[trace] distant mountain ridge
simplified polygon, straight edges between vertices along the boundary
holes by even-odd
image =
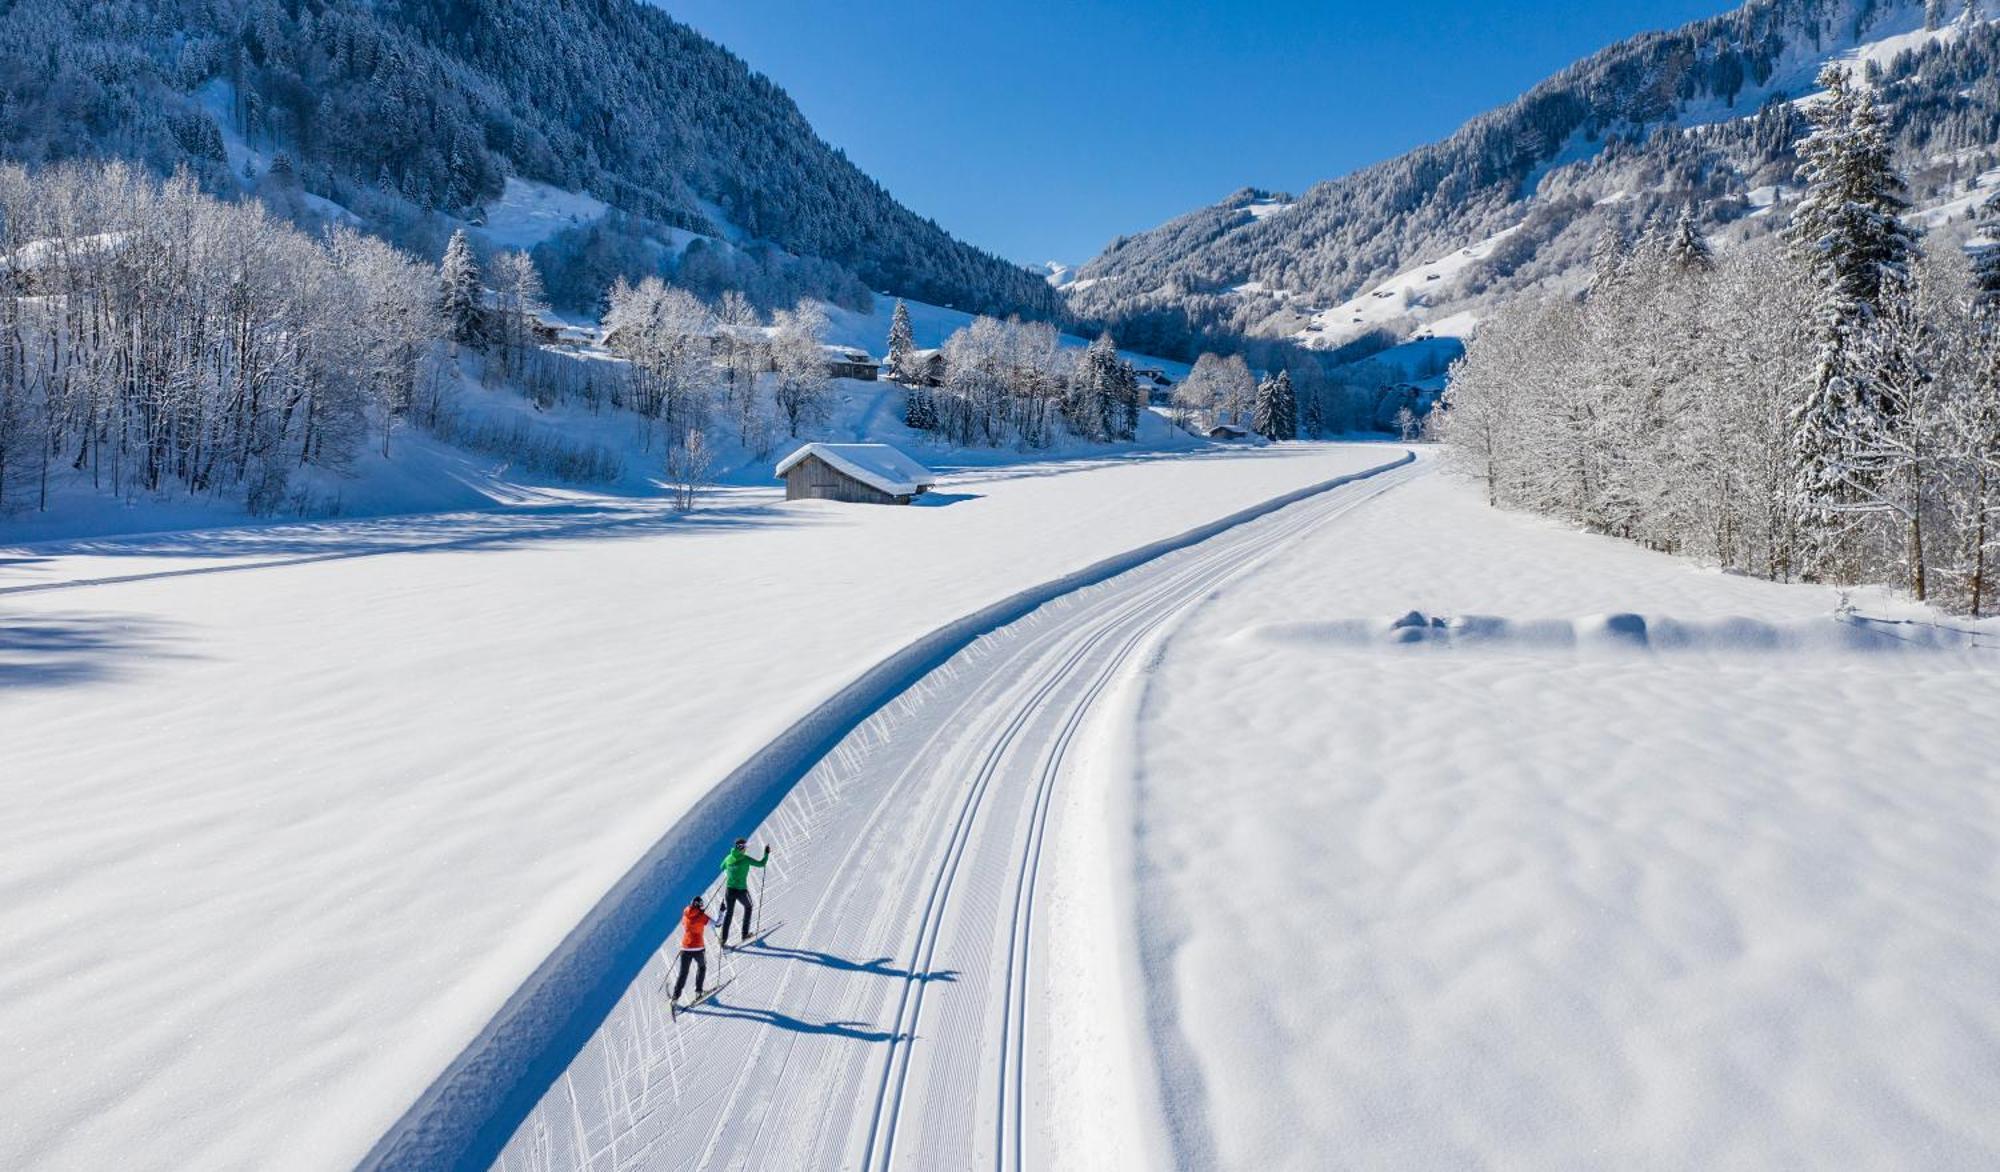
[[[1071,275],[1064,293],[1079,319],[1108,325],[1129,345],[1182,357],[1247,336],[1332,348],[1470,328],[1482,306],[1531,286],[1573,278],[1601,237],[1695,204],[1711,233],[1753,235],[1783,222],[1773,211],[1793,182],[1793,145],[1804,127],[1793,101],[1808,94],[1820,63],[1846,55],[1873,77],[1919,201],[1957,211],[2000,163],[2000,35],[1992,1],[1842,0],[1754,0],[1735,12],[1619,43],[1556,74],[1507,106],[1477,117],[1448,139],[1311,189],[1280,208],[1253,188],[1114,243]]]
[[[32,163],[110,154],[140,160],[162,170],[191,166],[213,187],[227,186],[225,131],[285,156],[306,191],[376,220],[437,210],[474,217],[512,175],[591,195],[628,214],[707,236],[740,234],[848,268],[870,286],[974,310],[1054,318],[1062,304],[1037,273],[965,244],[903,206],[814,132],[782,89],[663,11],[634,0],[15,0],[0,7],[0,153]],[[235,126],[220,125],[198,94],[227,82]]]

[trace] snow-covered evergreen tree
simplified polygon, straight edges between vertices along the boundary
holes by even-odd
[[[1794,499],[1802,514],[1802,570],[1816,577],[1843,574],[1840,512],[1851,503],[1857,471],[1850,465],[1841,436],[1854,434],[1847,417],[1859,407],[1855,356],[1876,313],[1885,282],[1905,281],[1916,236],[1900,217],[1908,207],[1870,90],[1839,64],[1829,64],[1819,75],[1827,96],[1808,111],[1814,130],[1799,144],[1800,172],[1808,186],[1788,231],[1790,240],[1805,264],[1819,299],[1819,361],[1815,378],[1794,412],[1793,440],[1797,466]]]
[[[1814,130],[1798,143],[1799,174],[1808,187],[1795,212],[1787,235],[1819,280],[1849,311],[1866,315],[1884,278],[1904,272],[1915,250],[1916,234],[1900,219],[1909,207],[1902,178],[1895,171],[1880,115],[1869,88],[1854,81],[1846,67],[1830,63],[1818,77],[1827,95],[1808,112]]]
[[[1667,263],[1682,273],[1711,273],[1715,267],[1714,255],[1705,237],[1700,230],[1694,209],[1691,205],[1683,208],[1668,236],[1665,250]]]
[[[458,229],[451,237],[441,262],[439,274],[440,306],[453,340],[462,344],[478,344],[484,336],[480,269],[464,229]]]
[[[1252,413],[1251,430],[1270,441],[1297,439],[1297,403],[1289,373],[1282,370],[1258,383]]]
[[[899,298],[894,307],[887,344],[887,358],[891,378],[904,383],[921,381],[921,373],[915,369],[915,346],[911,318],[906,303]]]
[[[1956,21],[1956,26],[1962,40],[1971,33],[1980,21],[1979,6],[1981,0],[1963,0],[1962,8]]]
[[[1299,427],[1299,405],[1290,371],[1280,370],[1275,379],[1272,420],[1274,434],[1269,438],[1286,441],[1297,440]]]
[[[1121,402],[1121,384],[1125,371],[1110,334],[1103,334],[1088,347],[1072,378],[1064,399],[1063,414],[1072,433],[1082,438],[1100,442],[1125,436],[1124,408]]]

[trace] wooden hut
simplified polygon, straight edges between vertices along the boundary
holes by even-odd
[[[849,347],[828,345],[823,347],[828,376],[834,378],[846,378],[877,382],[881,366],[865,352]]]
[[[775,473],[787,483],[786,499],[822,499],[856,503],[904,505],[924,493],[937,482],[934,474],[891,445],[874,443],[837,444],[809,442],[778,463]]]

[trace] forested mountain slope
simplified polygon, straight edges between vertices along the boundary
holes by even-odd
[[[1182,356],[1241,334],[1296,340],[1323,349],[1426,332],[1463,332],[1482,308],[1524,287],[1577,274],[1607,230],[1628,230],[1692,204],[1710,233],[1754,235],[1783,224],[1783,203],[1794,191],[1794,146],[1805,126],[1795,102],[1811,94],[1820,63],[1845,56],[1873,80],[1918,204],[1940,209],[1934,219],[1963,219],[1982,175],[2000,160],[2000,5],[1981,0],[1754,0],[1736,12],[1617,44],[1536,86],[1515,103],[1476,118],[1449,139],[1354,174],[1316,185],[1294,201],[1251,189],[1138,235],[1121,238],[1077,273],[1064,292],[1080,317],[1109,324],[1127,345]]]
[[[256,178],[232,173],[224,138],[241,136],[271,162],[281,155],[305,192],[352,210],[379,229],[406,240],[432,212],[477,220],[512,175],[591,195],[652,225],[772,245],[847,268],[870,286],[972,310],[1054,316],[1057,296],[1027,270],[964,244],[906,208],[816,135],[782,89],[652,5],[624,0],[0,0],[0,153],[30,163],[115,154],[165,169],[192,167],[212,190]],[[635,241],[674,235],[654,229],[627,232]]]

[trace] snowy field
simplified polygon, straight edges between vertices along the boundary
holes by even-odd
[[[977,642],[852,732],[756,832],[786,845],[770,890],[789,925],[768,952],[729,962],[742,983],[705,1015],[662,1024],[654,958],[504,1148],[508,1168],[650,1167],[688,1147],[763,1163],[1121,1167],[1991,1167],[2000,1157],[2000,942],[1998,730],[2000,631],[1953,631],[1873,598],[1847,616],[1832,591],[1743,580],[1486,507],[1426,460],[1278,512],[1040,609]],[[607,894],[737,767],[869,667],[981,605],[1285,493],[1395,459],[1395,447],[1302,446],[960,471],[922,508],[840,507],[736,489],[690,519],[647,501],[583,496],[530,509],[124,538],[0,550],[0,711],[13,779],[0,868],[0,1167],[352,1167],[400,1120]]]
[[[1303,538],[1261,573],[1222,593],[1171,638],[1136,702],[1138,926],[1151,1042],[1173,1145],[1188,1168],[1992,1168],[2000,1164],[2000,723],[2000,630],[1961,636],[1916,623],[1841,621],[1833,591],[1750,581],[1482,507],[1470,486],[1433,474]],[[1071,1105],[1079,1119],[1116,1108],[1117,1086]],[[1096,831],[1106,851],[1130,840],[1129,819]],[[1096,928],[1121,933],[1122,909]]]
[[[360,1158],[625,871],[724,775],[865,668],[947,621],[1021,589],[1279,495],[1384,460],[1381,447],[1298,447],[967,471],[946,479],[927,507],[882,509],[776,502],[772,490],[734,492],[687,520],[656,502],[580,495],[539,509],[255,528],[0,550],[0,723],[8,732],[9,812],[0,828],[0,1037],[0,1167],[348,1167]]]

